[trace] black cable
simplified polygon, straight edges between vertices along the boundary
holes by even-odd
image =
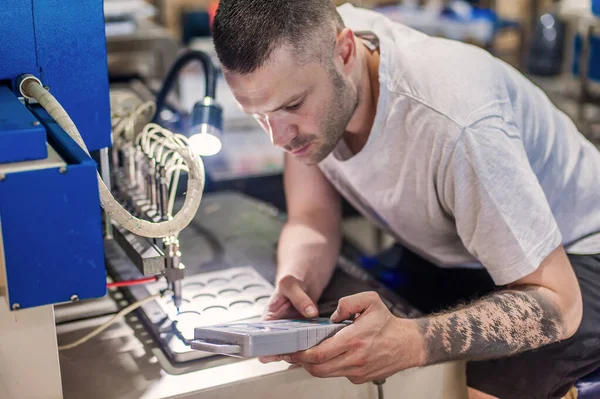
[[[377,386],[378,394],[378,399],[384,399],[383,384],[384,384],[386,380],[385,379],[383,380],[377,380],[372,382]]]
[[[168,73],[158,94],[156,97],[156,112],[152,122],[156,122],[160,113],[165,105],[166,99],[182,68],[192,61],[200,61],[203,66],[205,75],[205,97],[210,97],[215,99],[217,78],[217,70],[210,57],[204,52],[197,50],[189,50],[178,57]]]

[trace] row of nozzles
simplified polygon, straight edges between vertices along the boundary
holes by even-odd
[[[112,169],[117,192],[128,208],[138,216],[154,222],[165,221],[170,219],[172,215],[169,209],[169,200],[171,184],[177,185],[172,176],[168,179],[166,167],[147,156],[139,147],[128,145],[118,150],[113,158],[120,161],[114,162]]]

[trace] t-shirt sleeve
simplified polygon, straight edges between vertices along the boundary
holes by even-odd
[[[455,142],[444,171],[442,200],[454,218],[459,236],[466,248],[486,268],[497,285],[506,285],[534,272],[548,255],[561,244],[562,237],[545,195],[530,165],[520,134],[513,125],[482,121],[465,128]]]

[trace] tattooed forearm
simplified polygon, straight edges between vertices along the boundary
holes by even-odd
[[[461,309],[446,314],[436,315],[417,320],[426,342],[427,350],[428,364],[460,359],[480,359],[497,358],[540,347],[560,339],[564,330],[559,312],[555,305],[545,297],[543,292],[532,290],[519,290],[501,291]]]

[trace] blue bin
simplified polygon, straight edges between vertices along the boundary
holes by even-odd
[[[600,0],[592,0],[592,12],[596,15],[600,16]]]
[[[600,35],[593,35],[590,39],[588,50],[589,52],[588,61],[588,77],[590,81],[600,82]],[[583,39],[581,35],[577,34],[575,37],[573,50],[574,54],[572,66],[572,74],[579,77],[580,63],[580,58],[582,49]],[[600,4],[600,0],[596,1]]]

